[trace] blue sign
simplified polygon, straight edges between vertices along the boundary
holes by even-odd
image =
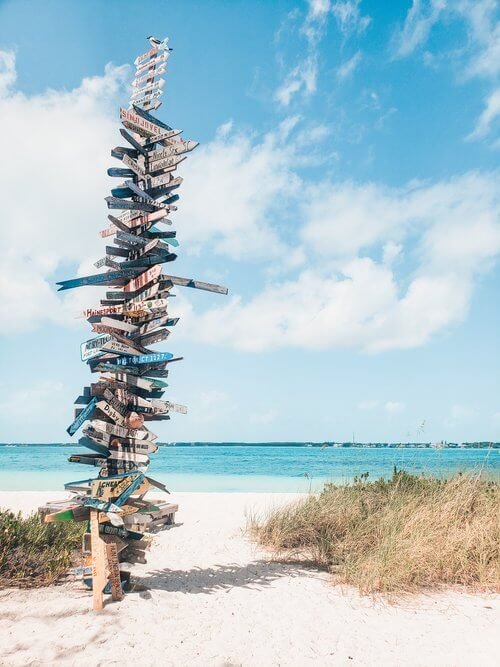
[[[71,425],[66,429],[69,435],[72,437],[85,421],[89,418],[93,411],[97,403],[97,397],[94,397],[90,402],[79,414]]]

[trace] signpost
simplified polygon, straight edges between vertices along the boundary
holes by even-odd
[[[151,48],[135,59],[136,68],[129,108],[120,108],[121,134],[129,147],[116,146],[110,153],[123,165],[108,168],[108,175],[124,179],[113,191],[116,196],[105,197],[109,208],[121,211],[107,216],[111,225],[99,232],[102,238],[112,237],[112,245],[106,245],[106,256],[95,263],[103,272],[58,282],[59,291],[85,286],[110,287],[99,303],[89,305],[83,312],[97,335],[80,344],[80,356],[93,373],[101,373],[96,382],[91,382],[77,398],[75,419],[66,431],[72,436],[84,425],[79,443],[89,452],[69,456],[69,462],[94,466],[99,471],[96,477],[64,485],[74,495],[60,510],[47,516],[46,521],[72,520],[89,522],[84,541],[91,549],[91,580],[87,579],[89,573],[88,562],[77,571],[91,584],[94,610],[102,610],[106,591],[116,600],[123,598],[125,576],[120,571],[120,553],[124,548],[130,561],[145,562],[144,550],[148,544],[142,531],[130,530],[128,521],[135,516],[143,517],[135,525],[146,526],[148,513],[158,513],[158,505],[142,499],[151,487],[167,490],[162,484],[145,475],[151,458],[158,451],[157,436],[144,425],[145,421],[170,419],[170,413],[186,413],[186,407],[161,398],[169,385],[158,377],[168,376],[167,365],[182,358],[171,353],[151,350],[150,346],[165,340],[178,319],[168,312],[172,286],[179,285],[227,295],[227,288],[191,279],[162,274],[162,264],[177,259],[168,246],[177,246],[176,233],[149,229],[156,223],[173,224],[166,216],[177,208],[173,204],[180,197],[171,193],[182,184],[182,179],[172,174],[199,143],[179,138],[180,130],[174,129],[148,111],[159,106],[167,60],[170,54],[168,41],[149,37]]]

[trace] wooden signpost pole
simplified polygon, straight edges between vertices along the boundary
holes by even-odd
[[[99,516],[100,512],[97,510],[90,510],[91,541],[92,563],[92,576],[93,608],[95,612],[103,609],[103,592],[106,582],[106,573],[105,546],[103,541],[99,535]]]
[[[120,109],[122,125],[121,135],[129,145],[112,148],[110,156],[122,162],[122,166],[109,168],[108,175],[123,179],[106,199],[108,208],[122,210],[107,216],[112,225],[100,234],[106,239],[105,256],[94,264],[99,273],[58,282],[60,291],[90,285],[107,289],[99,304],[93,304],[82,313],[97,335],[81,345],[81,359],[98,378],[76,399],[74,420],[66,431],[72,436],[83,427],[83,435],[78,442],[91,453],[70,455],[69,462],[97,466],[98,477],[67,483],[66,488],[76,495],[62,508],[46,516],[47,521],[89,521],[90,527],[84,538],[84,545],[90,545],[92,579],[88,580],[88,568],[81,568],[85,584],[93,586],[93,610],[102,610],[105,594],[110,590],[113,600],[121,600],[128,573],[120,573],[120,554],[130,562],[145,562],[144,550],[148,543],[142,532],[164,517],[172,517],[171,504],[147,501],[145,496],[151,486],[166,491],[165,486],[146,475],[151,456],[157,452],[156,437],[144,423],[170,419],[170,413],[187,412],[185,408],[167,400],[160,400],[168,385],[159,378],[168,376],[171,363],[183,358],[170,352],[154,350],[151,346],[167,339],[178,320],[169,313],[171,291],[176,285],[227,295],[226,287],[163,273],[162,265],[175,261],[177,256],[170,248],[180,246],[175,231],[163,231],[155,225],[172,225],[169,215],[177,210],[177,191],[183,180],[172,173],[199,143],[180,138],[181,130],[174,129],[149,112],[160,107],[166,59],[170,56],[168,41],[149,37],[150,49],[135,60],[137,66],[129,107]]]
[[[115,543],[106,544],[106,549],[109,572],[109,577],[112,599],[117,602],[123,598],[123,594],[120,577],[120,573],[117,547]]]

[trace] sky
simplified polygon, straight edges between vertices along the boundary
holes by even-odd
[[[89,324],[77,314],[97,302],[102,290],[86,287],[58,295],[54,282],[95,272],[93,262],[103,256],[105,242],[97,233],[106,226],[107,167],[118,165],[109,150],[120,143],[118,107],[127,105],[134,57],[148,49],[147,36],[169,37],[172,48],[159,118],[201,144],[178,169],[184,179],[178,210],[172,217],[180,244],[174,274],[227,285],[229,296],[177,289],[171,312],[181,318],[167,342],[158,347],[185,359],[171,367],[166,398],[187,405],[190,412],[154,425],[161,441],[435,441],[500,440],[499,358],[500,212],[500,9],[494,0],[396,0],[223,1],[151,0],[147,3],[111,0],[0,0],[0,181],[1,185],[0,254],[0,442],[68,442],[65,430],[73,418],[73,401],[93,376],[80,360],[79,343],[92,337]]]

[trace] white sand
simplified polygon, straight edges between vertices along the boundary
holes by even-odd
[[[240,665],[247,667],[329,665],[361,665],[484,666],[497,664],[500,647],[498,624],[500,613],[500,596],[481,596],[452,592],[412,598],[396,606],[359,595],[354,591],[333,586],[327,573],[272,562],[243,536],[245,508],[262,508],[290,499],[292,494],[181,494],[173,496],[180,506],[178,525],[157,535],[146,565],[133,568],[148,590],[128,594],[122,603],[109,603],[101,613],[92,613],[90,594],[66,585],[31,591],[0,591],[0,666],[11,665],[132,665],[221,666]],[[0,506],[26,510],[64,494],[2,492]]]

